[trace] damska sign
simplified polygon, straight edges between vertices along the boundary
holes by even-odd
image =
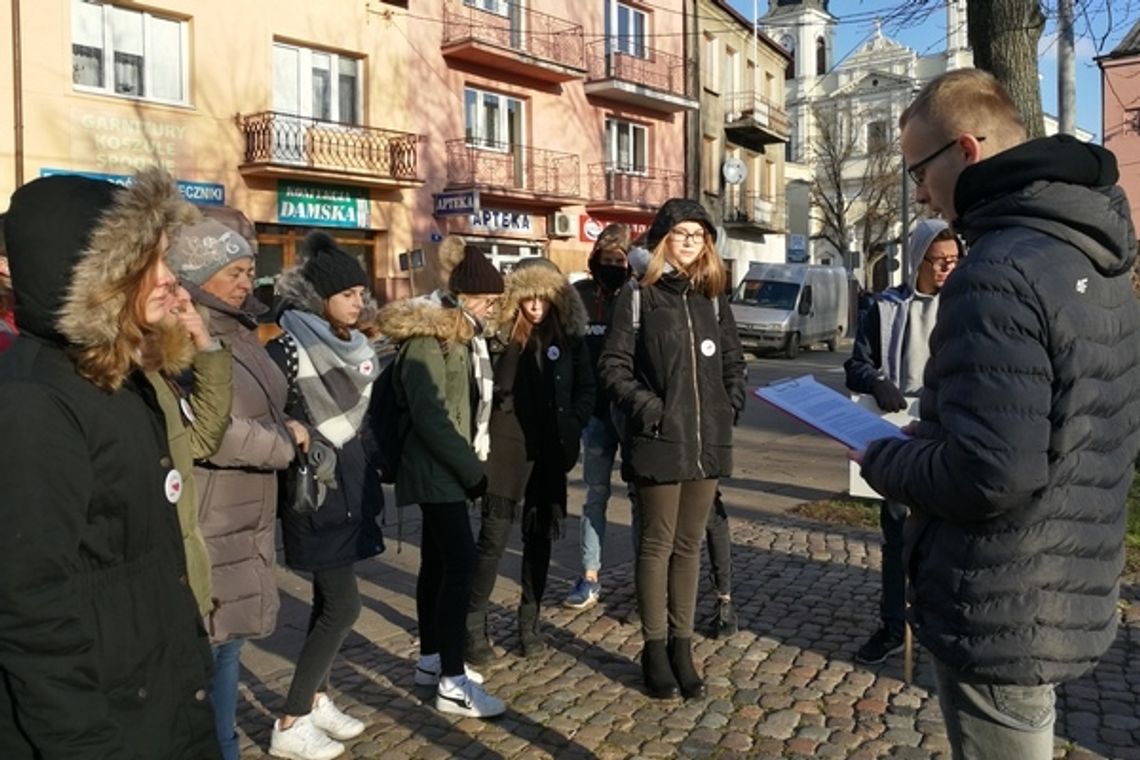
[[[349,228],[366,228],[370,226],[370,197],[367,189],[355,187],[293,182],[278,182],[278,220],[282,223]]]

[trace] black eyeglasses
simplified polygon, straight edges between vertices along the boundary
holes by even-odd
[[[955,138],[931,154],[907,168],[907,173],[916,185],[922,185],[925,174],[923,168],[959,142],[960,136]],[[986,138],[983,136],[974,138],[979,142],[984,142]]]

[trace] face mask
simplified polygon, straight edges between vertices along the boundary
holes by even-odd
[[[595,267],[595,276],[603,286],[610,290],[615,290],[621,287],[627,281],[629,274],[629,270],[627,266],[607,265],[599,265]]]

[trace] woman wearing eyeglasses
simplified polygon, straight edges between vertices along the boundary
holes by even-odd
[[[636,569],[637,598],[643,633],[642,671],[648,693],[655,698],[702,698],[706,689],[692,662],[691,644],[699,571],[699,550],[719,478],[731,474],[732,421],[744,401],[743,357],[733,318],[723,294],[727,272],[714,247],[716,232],[711,219],[698,202],[672,198],[661,207],[645,237],[650,259],[644,274],[619,296],[600,364],[601,381],[624,419],[623,446],[639,496],[640,530]]]

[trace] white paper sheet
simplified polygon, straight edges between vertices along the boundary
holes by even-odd
[[[809,374],[801,377],[778,381],[770,385],[758,388],[753,392],[757,397],[807,424],[827,436],[854,450],[864,449],[871,441],[884,438],[906,438],[898,426],[884,420],[877,414],[852,401],[848,397],[821,384]]]
[[[919,402],[917,397],[907,397],[908,405],[907,409],[899,412],[889,413],[882,412],[872,396],[855,394],[852,400],[887,421],[900,427],[918,418],[918,410]],[[860,474],[860,466],[851,460],[849,464],[849,492],[852,497],[879,499],[884,498],[867,484]]]

